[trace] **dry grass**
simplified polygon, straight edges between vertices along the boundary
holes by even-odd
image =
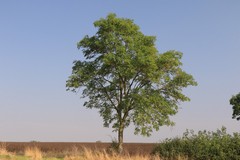
[[[134,155],[132,156],[128,154],[121,155],[114,153],[108,154],[105,150],[101,151],[95,151],[88,149],[84,148],[80,155],[78,152],[78,154],[65,156],[64,160],[164,160],[159,157],[159,156],[141,155]]]
[[[6,143],[2,142],[0,144],[0,155],[9,155],[9,151],[8,153]]]
[[[6,156],[10,156],[10,157],[15,155],[15,153],[11,152],[10,153],[7,149],[7,144],[4,142],[0,142],[0,155]]]
[[[33,160],[41,160],[42,158],[42,154],[41,150],[37,147],[36,146],[34,147],[29,147],[25,148],[24,153],[25,156],[29,157]]]
[[[160,158],[160,156],[155,155],[144,155],[138,154],[132,155],[126,154],[120,155],[116,153],[112,152],[113,153],[109,153],[104,150],[100,151],[94,151],[90,149],[83,148],[83,151],[75,150],[74,154],[68,155],[70,156],[65,156],[64,160],[170,160],[168,159]],[[188,160],[188,159],[181,156],[178,156],[175,160]],[[171,160],[173,160],[172,158]]]
[[[64,160],[172,160],[174,159],[165,159],[158,156],[154,156],[149,154],[137,154],[131,155],[126,153],[120,155],[114,152],[108,152],[105,150],[96,150],[84,148],[80,149],[78,147],[74,146],[65,154]],[[42,160],[43,158],[43,154],[39,148],[35,146],[36,147],[26,147],[24,151],[24,156],[28,157],[31,160]],[[6,143],[0,143],[0,155],[4,155],[12,157],[14,159],[16,158],[14,153],[8,152]],[[185,158],[180,156],[175,159],[174,160],[188,160],[188,158]],[[46,158],[46,157],[43,159],[54,159],[52,158]],[[57,159],[59,158],[54,158]]]

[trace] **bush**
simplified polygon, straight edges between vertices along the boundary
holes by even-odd
[[[200,131],[196,134],[192,131],[187,130],[181,138],[166,139],[161,143],[156,146],[153,151],[153,154],[158,154],[162,157],[168,159],[175,159],[180,156],[186,157],[190,160],[230,160],[228,159],[235,160],[240,160],[240,133],[234,133],[233,135],[227,134],[225,126],[222,129],[215,132]]]

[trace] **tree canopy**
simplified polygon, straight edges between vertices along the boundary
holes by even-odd
[[[233,98],[230,99],[230,103],[232,106],[233,111],[232,118],[235,119],[240,120],[240,93],[237,94],[231,97]]]
[[[123,130],[132,122],[135,127],[135,134],[150,136],[153,129],[158,130],[160,126],[167,125],[172,125],[175,123],[170,120],[170,116],[175,115],[178,110],[178,103],[191,100],[182,93],[182,89],[191,85],[193,86],[198,85],[192,76],[181,69],[182,63],[181,64],[182,53],[174,50],[171,50],[164,53],[159,53],[155,45],[156,37],[144,35],[136,24],[132,20],[124,18],[119,18],[114,14],[110,14],[106,17],[94,22],[94,26],[98,29],[95,35],[91,36],[85,36],[77,45],[78,49],[81,49],[85,59],[81,60],[77,60],[73,62],[72,74],[67,81],[66,85],[68,89],[75,92],[81,87],[83,97],[87,97],[87,101],[83,105],[88,108],[97,108],[104,121],[104,126],[108,128],[111,123],[113,129],[118,132],[119,149],[122,149],[123,135]]]

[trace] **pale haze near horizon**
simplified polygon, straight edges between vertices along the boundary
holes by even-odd
[[[131,18],[140,27],[142,32],[147,35],[157,36],[156,46],[160,53],[170,50],[177,50],[183,52],[183,69],[188,73],[192,74],[198,83],[198,87],[189,87],[183,91],[190,97],[191,101],[180,104],[179,112],[172,118],[177,124],[173,127],[161,127],[159,131],[153,133],[151,137],[145,137],[133,134],[134,130],[133,126],[126,129],[124,135],[124,142],[158,142],[164,139],[179,136],[187,129],[202,130],[206,129],[212,131],[223,126],[227,128],[228,133],[239,132],[240,122],[232,119],[232,108],[229,102],[231,96],[240,92],[240,11],[240,1],[236,0],[190,1],[156,1],[99,1],[95,0],[87,1],[68,1],[58,0],[47,1],[14,0],[0,2],[0,73],[1,77],[0,84],[0,141],[28,141],[91,142],[99,141],[110,142],[116,135],[111,128],[104,128],[101,118],[96,109],[87,109],[83,107],[84,99],[80,99],[81,93],[66,92],[65,83],[71,73],[72,62],[83,58],[81,50],[77,50],[76,43],[86,35],[93,35],[97,29],[93,27],[93,22],[106,17],[108,13],[116,13],[118,17]]]

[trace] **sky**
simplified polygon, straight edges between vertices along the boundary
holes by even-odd
[[[59,0],[44,1],[18,0],[1,0],[0,5],[0,141],[30,141],[34,140],[45,142],[93,142],[98,141],[109,142],[118,136],[111,128],[104,128],[102,119],[96,109],[87,109],[83,107],[84,99],[80,99],[81,94],[66,91],[66,81],[71,74],[72,61],[83,59],[82,52],[78,50],[76,44],[86,35],[94,35],[97,29],[93,27],[93,22],[105,17],[110,13],[116,13],[118,17],[130,18],[137,24],[145,35],[157,36],[156,46],[160,53],[170,50],[177,50],[183,52],[183,69],[194,77],[198,83],[198,87],[187,87],[183,92],[192,100],[180,104],[179,112],[171,118],[176,124],[172,127],[162,126],[159,131],[153,133],[151,137],[144,137],[140,135],[134,135],[134,125],[127,128],[124,133],[124,142],[158,142],[166,138],[181,136],[186,129],[215,131],[225,125],[229,134],[240,131],[240,122],[232,118],[232,107],[229,103],[229,99],[234,95],[240,92],[240,4],[240,0],[206,0],[196,1],[184,0],[180,1],[154,0],[150,1],[138,0],[125,1],[115,0],[106,0],[102,1],[96,0],[73,0],[69,1]]]

